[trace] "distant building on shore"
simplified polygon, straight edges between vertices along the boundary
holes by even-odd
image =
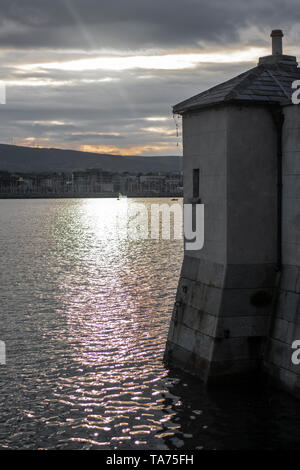
[[[15,174],[0,171],[0,197],[16,196],[21,197],[39,196],[44,197],[55,196],[71,196],[82,195],[113,196],[119,193],[130,196],[182,196],[183,186],[183,177],[182,172],[135,174],[110,172],[99,169],[89,169],[70,173]]]

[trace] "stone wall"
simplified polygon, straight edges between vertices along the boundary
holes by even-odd
[[[282,273],[277,308],[271,327],[270,337],[266,354],[265,366],[268,372],[284,387],[295,395],[300,396],[300,365],[293,365],[291,358],[293,351],[291,347],[294,340],[300,339],[300,106],[291,105],[283,108],[284,115],[283,138],[283,163],[282,167],[283,175],[282,216]]]
[[[169,362],[206,380],[208,376],[214,348],[214,340],[217,327],[217,321],[220,310],[226,265],[226,201],[227,197],[226,184],[226,169],[228,114],[227,108],[219,108],[191,114],[183,118],[184,176],[184,203],[191,203],[193,199],[193,169],[199,169],[200,195],[201,202],[205,204],[205,240],[203,249],[198,251],[186,251],[184,258],[175,304],[170,326],[165,356]]]
[[[205,238],[203,250],[196,251],[186,250],[167,342],[165,358],[174,365],[189,371],[205,380],[257,369],[261,362],[264,344],[269,330],[274,301],[276,281],[277,242],[276,238],[277,214],[276,163],[277,149],[276,128],[270,112],[262,107],[222,106],[183,116],[184,174],[184,187],[185,203],[193,202],[192,185],[193,168],[200,168],[200,198],[205,207]]]

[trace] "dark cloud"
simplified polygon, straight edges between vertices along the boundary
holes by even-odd
[[[242,49],[248,46],[269,46],[270,41],[269,34],[272,28],[282,28],[287,31],[286,47],[297,49],[299,42],[300,9],[296,0],[281,1],[256,0],[151,0],[53,0],[48,2],[40,0],[0,0],[0,78],[7,82],[7,104],[0,107],[0,141],[5,142],[25,142],[29,138],[46,145],[76,148],[82,145],[109,145],[123,147],[149,145],[159,143],[167,146],[166,150],[145,152],[170,154],[169,145],[173,145],[173,153],[181,153],[181,148],[176,146],[177,138],[171,108],[175,103],[228,79],[255,65],[254,63],[203,64],[193,68],[180,70],[149,70],[143,69],[119,70],[86,70],[76,71],[52,69],[22,69],[19,65],[46,62],[54,62],[95,57],[101,50],[101,55],[132,55],[162,52],[167,53]],[[147,121],[151,117],[165,118],[165,120]],[[32,86],[36,82],[44,82],[44,86]]]
[[[160,143],[173,143],[173,153],[180,154],[181,147],[176,148],[177,136],[171,106],[180,100],[227,78],[231,77],[233,73],[242,71],[243,65],[235,66],[233,72],[230,65],[215,66],[209,65],[190,70],[152,72],[151,79],[140,80],[132,71],[123,72],[120,81],[104,83],[82,83],[78,81],[70,82],[68,86],[46,87],[10,86],[7,91],[8,100],[5,106],[0,107],[0,141],[10,143],[13,137],[19,142],[27,143],[24,139],[29,137],[34,138],[42,145],[60,146],[68,148],[77,148],[81,145],[114,145],[124,147]],[[47,77],[56,80],[62,76],[52,71],[47,73]],[[92,72],[89,77],[96,79],[99,72]],[[165,120],[149,121],[151,117],[165,118]],[[158,153],[170,154],[170,149],[163,152],[148,152],[149,154]]]
[[[217,43],[232,42],[238,39],[240,30],[254,24],[260,29],[268,31],[271,27],[280,25],[286,28],[296,21],[300,19],[300,12],[297,0],[282,1],[278,0],[226,0],[146,0],[114,0],[108,1],[100,0],[53,0],[49,2],[38,0],[1,0],[0,9],[0,39],[2,45],[22,48],[27,47],[106,48],[122,48],[166,47],[170,48],[187,47],[199,47],[199,42],[210,41]]]

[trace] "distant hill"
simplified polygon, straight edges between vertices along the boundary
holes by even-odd
[[[177,171],[182,169],[182,158],[178,156],[165,156],[153,157],[131,156],[118,156],[99,154],[70,150],[24,147],[4,144],[0,144],[0,170],[4,171],[29,173],[52,172],[68,172],[76,170],[84,170],[90,168],[103,168],[101,169],[117,172],[138,172]]]

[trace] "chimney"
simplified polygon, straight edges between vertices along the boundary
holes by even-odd
[[[272,30],[271,34],[272,42],[272,54],[264,57],[260,57],[259,60],[258,65],[268,65],[268,64],[272,65],[277,64],[281,66],[297,67],[298,65],[296,57],[288,55],[283,55],[282,44],[282,39],[284,35],[282,30],[276,29],[277,30]]]
[[[272,40],[272,55],[275,56],[282,55],[282,37],[284,36],[282,30],[272,30],[271,34]]]

